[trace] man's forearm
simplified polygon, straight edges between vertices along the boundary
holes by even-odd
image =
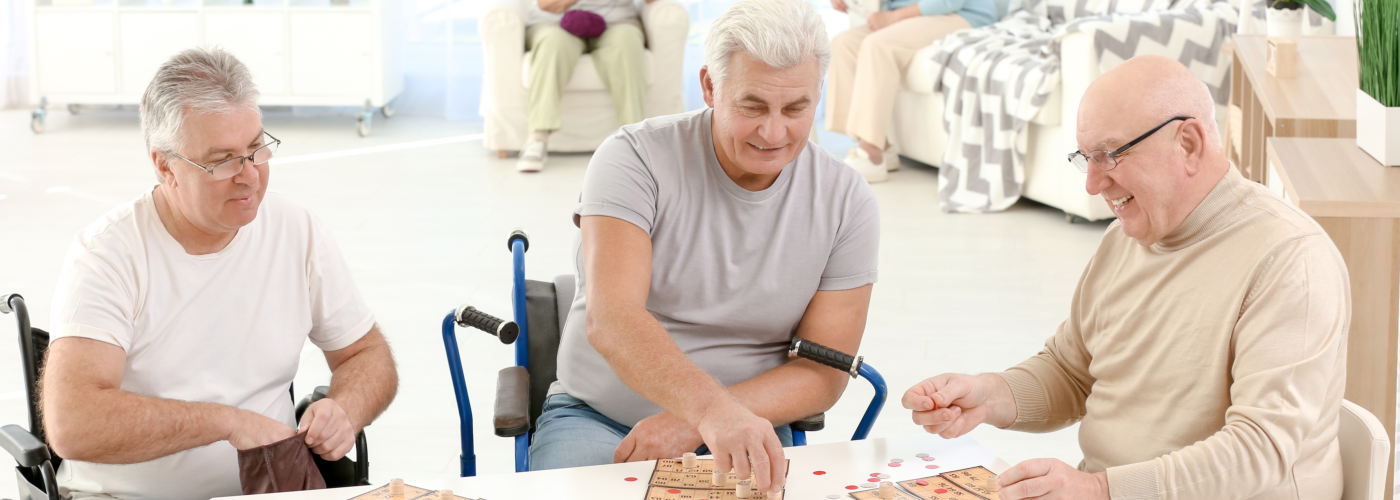
[[[729,393],[756,415],[767,419],[777,425],[784,425],[823,412],[832,407],[844,391],[849,379],[847,374],[805,359],[791,361],[751,379],[728,388]]]
[[[98,463],[115,464],[140,463],[227,439],[239,409],[229,406],[212,403],[178,401],[142,396],[116,389],[91,389],[82,391],[68,391],[63,399],[45,407],[45,421],[50,443],[55,453],[66,458]]]
[[[397,371],[388,344],[378,344],[367,348],[344,362],[333,371],[328,397],[336,402],[344,411],[357,432],[374,421],[389,405],[396,395],[398,383]]]
[[[588,339],[609,364],[620,379],[640,395],[693,425],[697,425],[707,409],[715,405],[722,405],[730,396],[718,382],[692,362],[670,337],[658,321],[643,309],[639,311],[631,311],[624,307],[604,307],[605,301],[597,301],[590,304],[601,304],[587,314]]]

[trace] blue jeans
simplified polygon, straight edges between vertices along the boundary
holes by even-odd
[[[592,408],[586,403],[567,394],[556,394],[548,397],[542,407],[542,412],[536,423],[529,452],[531,470],[543,470],[611,464],[617,447],[631,429],[606,417]],[[784,447],[792,447],[792,432],[790,426],[784,425],[774,429]],[[703,445],[695,451],[697,455],[709,454],[708,448]]]

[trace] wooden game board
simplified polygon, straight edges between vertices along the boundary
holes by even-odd
[[[428,499],[434,499],[437,490],[431,490],[406,484],[405,483],[403,500]],[[390,492],[389,485],[386,484],[371,491],[351,498],[350,500],[390,500]],[[472,500],[469,498],[462,497],[454,493],[454,498],[458,500]]]
[[[948,472],[937,475],[913,480],[901,481],[894,484],[904,489],[896,488],[894,500],[1000,500],[999,494],[986,490],[983,486],[987,478],[997,476],[987,469],[980,466]],[[876,488],[851,493],[852,496],[860,500],[879,500],[879,492]],[[916,482],[923,479],[929,485],[921,485]]]
[[[649,481],[649,485],[645,500],[739,500],[736,493],[737,481],[736,474],[728,472],[724,486],[713,486],[712,479],[715,468],[713,459],[699,459],[695,468],[689,469],[683,468],[681,459],[659,459]],[[765,493],[755,491],[749,500],[757,500],[767,498]],[[790,460],[785,464],[790,468]],[[784,498],[779,494],[778,499]]]

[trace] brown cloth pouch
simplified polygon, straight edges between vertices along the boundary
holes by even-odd
[[[312,453],[305,443],[306,433],[302,432],[293,437],[257,448],[237,451],[243,495],[247,495],[325,489],[326,484],[313,459]]]

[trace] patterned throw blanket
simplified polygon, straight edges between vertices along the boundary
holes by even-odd
[[[1207,84],[1219,105],[1228,102],[1230,60],[1220,50],[1235,29],[1239,12],[1225,0],[1026,0],[1024,5],[994,25],[957,32],[934,44],[934,92],[942,92],[945,100],[943,123],[948,137],[940,173],[940,203],[945,212],[984,212],[1005,210],[1019,198],[1024,177],[1023,163],[1027,147],[1026,128],[1060,82],[1059,39],[1069,32],[1087,32],[1092,36],[1101,71],[1106,71],[1137,55],[1156,54],[1178,59]]]

